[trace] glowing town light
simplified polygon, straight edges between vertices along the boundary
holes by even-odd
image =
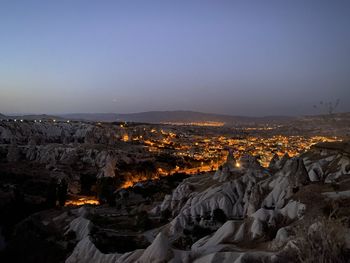
[[[236,162],[235,166],[238,168],[241,166],[239,162]]]
[[[122,141],[127,142],[129,141],[129,137],[128,134],[124,134],[122,138]]]
[[[65,204],[65,206],[80,206],[88,204],[89,205],[98,205],[100,204],[98,200],[88,197],[82,197],[76,200],[67,200]]]

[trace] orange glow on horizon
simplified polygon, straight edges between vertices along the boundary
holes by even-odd
[[[88,204],[91,205],[98,205],[101,203],[98,200],[91,197],[80,197],[79,199],[73,200],[67,200],[65,204],[65,206],[80,206]]]

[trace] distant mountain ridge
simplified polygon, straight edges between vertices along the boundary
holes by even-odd
[[[180,123],[203,122],[222,122],[226,124],[237,124],[260,123],[265,123],[267,122],[272,123],[276,122],[277,123],[289,121],[296,119],[296,117],[282,116],[251,117],[242,116],[238,116],[219,114],[206,113],[191,111],[148,111],[150,112],[145,112],[125,114],[103,113],[88,113],[66,114],[60,116],[69,119],[75,119],[95,121],[122,121],[133,122],[156,123]]]
[[[106,113],[79,113],[55,115],[38,114],[18,115],[7,116],[0,113],[0,119],[5,119],[46,120],[50,120],[54,119],[59,120],[71,120],[90,121],[113,122],[119,122],[124,121],[128,122],[151,123],[182,123],[207,122],[220,122],[229,125],[269,124],[290,124],[299,125],[295,123],[325,122],[330,119],[348,121],[350,120],[350,112],[340,113],[336,113],[331,115],[313,115],[297,116],[293,117],[289,116],[271,116],[259,117],[239,116],[198,112],[192,111],[150,111],[148,112],[132,113],[128,114]]]
[[[40,120],[38,119],[45,120],[54,120],[52,119],[59,120],[64,120],[64,118],[60,116],[55,115],[39,114],[34,114],[16,115],[5,115],[0,113],[0,118],[5,119],[16,119],[33,120]]]

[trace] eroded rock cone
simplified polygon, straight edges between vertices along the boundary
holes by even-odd
[[[271,160],[268,168],[270,169],[268,170],[275,171],[279,169],[278,165],[279,166],[280,159],[278,155],[276,154],[274,154],[273,158]]]
[[[299,187],[299,186],[307,184],[309,181],[309,176],[304,164],[303,160],[300,158],[294,158],[286,162],[286,163],[283,168],[284,171],[288,171],[290,174],[290,179],[294,187]]]
[[[173,257],[173,252],[170,247],[168,238],[161,232],[162,233],[159,233],[150,246],[146,248],[142,255],[137,261],[137,262],[141,263],[152,262],[156,263],[167,262]]]
[[[279,169],[283,168],[286,163],[290,158],[289,154],[287,153],[284,154],[284,155],[277,164],[278,165],[277,168]]]

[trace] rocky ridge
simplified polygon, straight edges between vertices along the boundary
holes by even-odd
[[[160,228],[151,231],[152,244],[144,250],[138,250],[124,254],[115,254],[101,255],[88,237],[80,241],[66,262],[93,262],[82,255],[99,255],[98,262],[126,262],[284,262],[291,260],[289,255],[298,255],[298,242],[302,236],[298,236],[298,228],[302,226],[311,227],[315,225],[305,223],[311,220],[315,224],[318,220],[313,213],[317,212],[320,217],[324,210],[322,202],[316,203],[311,207],[307,196],[309,192],[321,198],[323,190],[330,188],[328,182],[335,182],[340,183],[349,176],[350,159],[347,151],[348,143],[342,143],[335,149],[327,145],[317,145],[301,156],[290,158],[284,157],[283,161],[275,157],[270,167],[275,168],[268,171],[258,166],[252,157],[241,158],[239,167],[233,165],[234,161],[231,156],[221,170],[216,172],[214,176],[209,174],[194,176],[183,181],[171,194],[166,196],[163,202],[152,209],[151,213],[158,215],[167,210],[173,212],[169,223]],[[189,243],[190,247],[176,248],[179,240],[196,228],[209,229],[213,233],[205,235],[201,238]],[[217,209],[222,210],[227,219],[223,224],[213,218]],[[345,242],[346,249],[350,249],[350,242]],[[344,226],[344,233],[349,233],[349,229]],[[283,163],[281,168],[277,167],[279,162]],[[348,188],[350,186],[344,183],[343,187]],[[315,177],[317,167],[317,173],[318,177]]]

